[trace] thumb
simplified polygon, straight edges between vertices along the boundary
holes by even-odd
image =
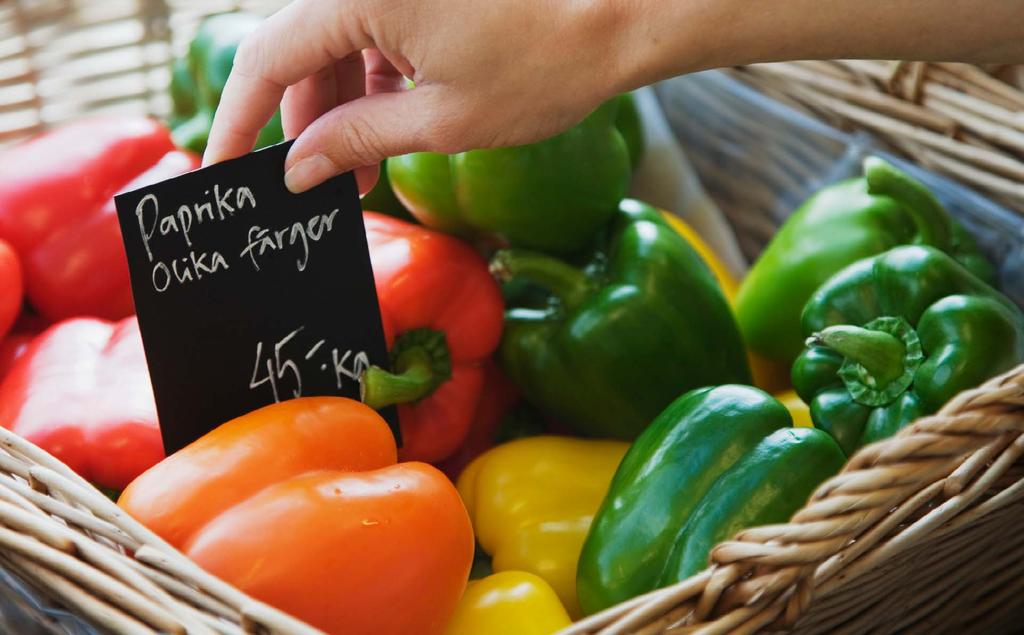
[[[429,148],[428,140],[434,115],[431,108],[437,101],[429,99],[429,87],[422,87],[406,91],[368,95],[340,105],[320,116],[299,135],[289,153],[285,165],[285,183],[289,190],[296,193],[307,190],[338,174],[363,166],[375,165],[385,158]]]

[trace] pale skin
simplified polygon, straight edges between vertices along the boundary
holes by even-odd
[[[384,158],[415,151],[453,152],[534,142],[572,126],[610,96],[674,75],[711,68],[775,60],[857,58],[1024,63],[1024,0],[567,0],[296,0],[265,21],[239,49],[212,128],[204,165],[250,152],[258,132],[280,104],[286,138],[297,138],[286,160],[286,186],[301,192],[336,174],[355,169],[361,192],[369,191],[377,177],[377,164]],[[415,89],[406,89],[406,76],[415,82]]]

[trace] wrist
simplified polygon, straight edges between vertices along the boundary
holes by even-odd
[[[729,12],[729,0],[717,0],[713,2],[697,2],[693,0],[599,0],[604,9],[616,17],[615,27],[608,51],[615,59],[609,64],[612,82],[616,92],[624,92],[674,76],[732,64],[743,55],[742,47],[721,42],[729,35],[717,30]]]

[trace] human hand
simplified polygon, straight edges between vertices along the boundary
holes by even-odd
[[[296,0],[263,23],[239,48],[211,130],[204,164],[250,152],[258,132],[280,104],[286,137],[297,137],[286,161],[286,185],[295,192],[305,190],[336,174],[355,168],[362,193],[371,189],[380,159],[415,151],[457,152],[469,149],[524,144],[553,135],[579,121],[609,96],[670,76],[701,69],[773,60],[878,57],[889,59],[955,59],[987,62],[1024,60],[1024,37],[1020,36],[1019,3],[970,0],[942,4],[895,0],[866,9],[862,0],[830,0],[826,11],[819,0],[779,0],[764,6],[742,0]],[[404,77],[413,78],[417,88],[406,91]]]
[[[297,139],[287,158],[285,182],[292,191],[303,191],[338,173],[356,168],[361,193],[371,189],[380,159],[415,151],[459,152],[465,149],[524,144],[552,136],[582,119],[604,100],[621,90],[618,71],[626,60],[613,52],[618,23],[610,2],[552,2],[548,0],[448,0],[433,2],[410,0],[297,0],[266,20],[239,48],[212,127],[204,164],[224,160],[251,151],[257,133],[281,103],[285,136]],[[416,88],[406,89],[404,76],[412,78]]]

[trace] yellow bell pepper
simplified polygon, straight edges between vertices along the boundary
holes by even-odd
[[[571,624],[570,618],[555,592],[548,583],[534,574],[518,571],[504,571],[469,583],[445,631],[445,635],[551,635]]]
[[[740,286],[738,281],[713,250],[695,230],[679,217],[666,211],[662,210],[662,214],[670,226],[688,242],[706,263],[722,289],[724,296],[731,305]]]
[[[813,427],[810,414],[809,406],[801,400],[794,390],[790,390],[779,393],[775,396],[789,411],[794,423],[795,427]]]
[[[576,594],[576,565],[591,521],[606,493],[612,477],[629,444],[624,442],[588,440],[551,436],[540,436],[517,440],[491,449],[474,460],[459,477],[457,485],[473,524],[479,545],[491,556],[493,571],[523,571],[535,574],[551,585],[572,617],[581,616]]]

